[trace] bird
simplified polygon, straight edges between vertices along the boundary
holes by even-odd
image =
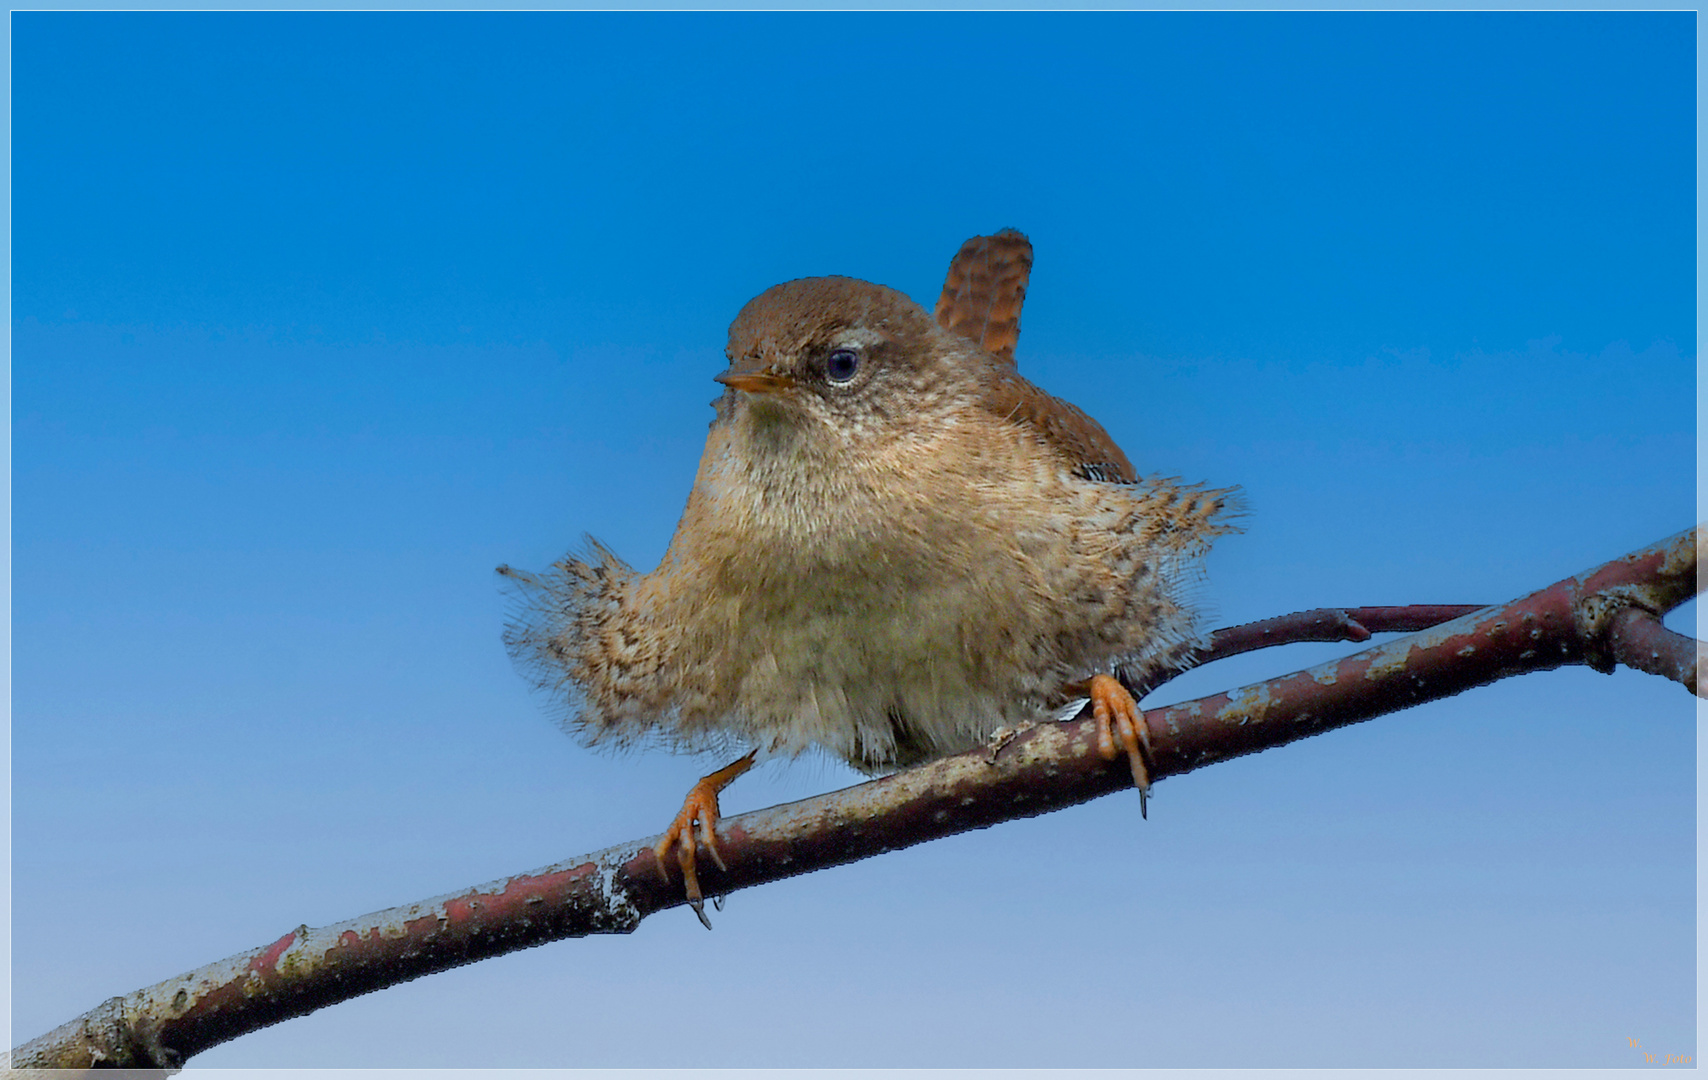
[[[743,307],[730,327],[720,394],[688,503],[659,566],[641,574],[592,537],[539,574],[501,565],[518,603],[503,639],[515,665],[557,704],[570,732],[591,748],[647,747],[740,756],[695,784],[654,850],[663,872],[675,861],[691,908],[709,929],[698,878],[699,848],[723,868],[717,837],[720,791],[761,759],[824,752],[874,776],[974,748],[1000,732],[1034,725],[1088,702],[1103,759],[1125,755],[1144,810],[1150,772],[1147,725],[1132,692],[1183,666],[1205,636],[1194,589],[1212,540],[1237,528],[1239,491],[1139,473],[1101,424],[1022,377],[1013,358],[1033,247],[1016,229],[970,238],[955,256],[933,314],[896,289],[839,275],[796,279],[766,289]]]

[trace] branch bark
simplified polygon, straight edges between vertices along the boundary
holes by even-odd
[[[1610,672],[1617,662],[1675,680],[1703,697],[1699,643],[1663,628],[1658,617],[1697,593],[1697,568],[1706,531],[1700,526],[1499,607],[1321,609],[1219,632],[1199,661],[1298,640],[1367,640],[1372,631],[1428,629],[1304,671],[1178,705],[1147,710],[1156,779],[1177,775],[1519,674],[1577,663]],[[11,1052],[13,1068],[178,1068],[189,1056],[253,1030],[399,982],[560,938],[632,931],[647,915],[685,903],[681,882],[665,875],[646,838],[462,891],[315,929],[302,925],[269,944],[109,1001]],[[1100,758],[1090,720],[1040,724],[973,751],[816,798],[725,819],[719,833],[727,871],[702,865],[701,880],[709,894],[724,894],[1006,821],[1059,809],[1131,787],[1127,763]]]

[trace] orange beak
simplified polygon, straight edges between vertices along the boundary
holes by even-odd
[[[714,377],[716,381],[735,389],[752,393],[767,394],[778,394],[794,386],[796,381],[789,376],[766,371],[754,372],[724,373]]]

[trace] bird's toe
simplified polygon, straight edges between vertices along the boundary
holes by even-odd
[[[1096,726],[1099,754],[1106,760],[1114,760],[1123,749],[1127,756],[1135,785],[1141,794],[1141,816],[1148,816],[1150,740],[1144,714],[1129,691],[1114,676],[1099,674],[1089,680],[1088,693]]]

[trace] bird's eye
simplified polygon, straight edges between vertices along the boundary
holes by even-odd
[[[833,383],[847,383],[853,378],[859,367],[860,355],[852,348],[839,348],[831,352],[827,360],[826,373],[829,380]]]

